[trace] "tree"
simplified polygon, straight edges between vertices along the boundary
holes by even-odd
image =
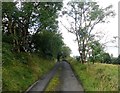
[[[71,51],[69,47],[65,45],[64,46],[63,45],[61,50],[62,52],[62,57],[64,61],[65,59],[65,58],[69,57],[71,53]]]
[[[80,56],[75,56],[76,60],[79,61],[80,61]]]
[[[18,2],[3,2],[2,5],[2,15],[3,33],[3,41],[8,42],[13,45],[13,50],[19,52],[23,51],[26,52],[30,52],[32,48],[33,44],[32,39],[33,34],[38,33],[44,30],[52,32],[56,32],[57,34],[58,28],[56,17],[57,19],[58,12],[61,8],[62,7],[62,3],[60,2],[57,3],[53,2],[20,2],[18,5]]]
[[[93,63],[94,65],[94,62],[97,62],[95,61],[100,62],[104,59],[102,57],[104,53],[104,47],[97,41],[93,41],[95,42],[92,42],[90,46],[92,50],[92,55],[90,56],[91,60]]]
[[[120,53],[117,59],[117,63],[120,64]]]
[[[110,53],[104,53],[103,56],[103,63],[111,63],[111,58],[109,54]]]
[[[29,38],[30,34],[29,31],[28,31],[30,27],[29,26],[30,22],[30,18],[32,14],[34,5],[34,3],[30,3],[24,2],[23,1],[22,6],[23,7],[19,8],[15,5],[17,5],[17,2],[4,2],[2,3],[3,9],[3,21],[2,21],[4,25],[3,26],[4,30],[3,28],[4,36],[7,32],[8,35],[12,37],[13,45],[13,50],[18,51],[16,52],[25,51],[29,50],[27,48],[29,44],[30,40],[29,42]]]
[[[91,44],[93,39],[94,39],[95,35],[92,34],[92,32],[95,26],[100,23],[105,23],[107,18],[112,16],[113,17],[115,15],[113,11],[111,10],[112,6],[112,5],[109,6],[105,8],[100,8],[100,6],[96,3],[98,2],[73,2],[71,1],[67,3],[67,7],[64,8],[62,12],[62,13],[65,17],[66,14],[66,18],[69,18],[70,19],[67,19],[69,24],[70,24],[70,28],[68,28],[61,22],[66,29],[70,32],[74,34],[76,37],[76,39],[78,46],[79,49],[78,49],[81,59],[82,63],[84,63],[87,59],[87,55],[89,55],[89,50],[90,52],[91,48],[89,45]]]
[[[118,64],[117,59],[117,57],[112,57],[111,61],[113,65],[114,64]]]
[[[41,33],[37,34],[34,35],[32,40],[34,41],[32,41],[34,44],[34,48],[35,52],[39,53],[41,56],[45,57],[54,58],[52,57],[56,58],[57,54],[61,49],[64,43],[63,44],[62,38],[60,34],[56,34],[55,32],[42,31]]]

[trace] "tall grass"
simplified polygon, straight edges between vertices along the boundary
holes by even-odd
[[[2,42],[0,42],[0,92],[2,92],[2,64],[1,59],[2,61],[2,45],[1,47]]]
[[[117,65],[107,64],[102,64],[98,63],[94,64],[81,64],[77,62],[71,62],[72,67],[81,83],[82,83],[85,90],[86,91],[118,91],[118,67]]]
[[[29,86],[41,77],[46,73],[50,71],[48,70],[51,70],[55,63],[53,60],[46,60],[34,54],[22,53],[16,54],[11,52],[10,50],[10,46],[6,44],[4,45],[7,45],[3,47],[3,55],[2,62],[3,60],[2,64],[3,62],[2,71],[2,80],[3,84],[2,87],[3,91],[17,91],[21,92],[26,90]]]

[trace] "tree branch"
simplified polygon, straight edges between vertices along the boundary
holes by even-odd
[[[70,30],[64,25],[63,24],[61,21],[59,22],[65,27],[67,31],[75,34],[76,33]]]

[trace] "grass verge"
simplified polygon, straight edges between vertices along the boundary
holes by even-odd
[[[54,92],[55,91],[59,91],[60,81],[60,76],[61,68],[59,68],[55,75],[49,83],[45,90],[45,93],[47,93],[51,91]]]
[[[48,60],[41,58],[35,54],[22,53],[16,54],[12,53],[10,50],[11,46],[7,44],[2,44],[4,45],[3,49],[2,68],[2,88],[3,92],[6,91],[15,91],[22,92],[26,90],[29,86],[41,77],[52,69],[55,63],[53,60]]]
[[[70,63],[75,73],[82,84],[84,89],[89,92],[90,91],[118,91],[118,67],[117,65],[107,64],[102,64],[98,63],[94,64],[81,64],[77,62],[72,62]]]

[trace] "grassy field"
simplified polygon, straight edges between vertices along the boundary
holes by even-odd
[[[21,92],[26,90],[29,86],[37,80],[43,75],[49,71],[51,70],[55,63],[53,60],[47,60],[43,59],[38,56],[34,54],[23,53],[15,54],[10,51],[10,47],[12,46],[5,44],[5,47],[3,43],[4,48],[3,46],[3,53],[2,64],[3,62],[2,71],[2,80],[3,84],[2,87],[3,91],[17,91]]]
[[[117,65],[107,64],[102,64],[98,63],[94,64],[81,64],[78,62],[72,62],[70,63],[76,75],[82,84],[84,89],[86,90],[84,91],[118,91],[118,67]]]

